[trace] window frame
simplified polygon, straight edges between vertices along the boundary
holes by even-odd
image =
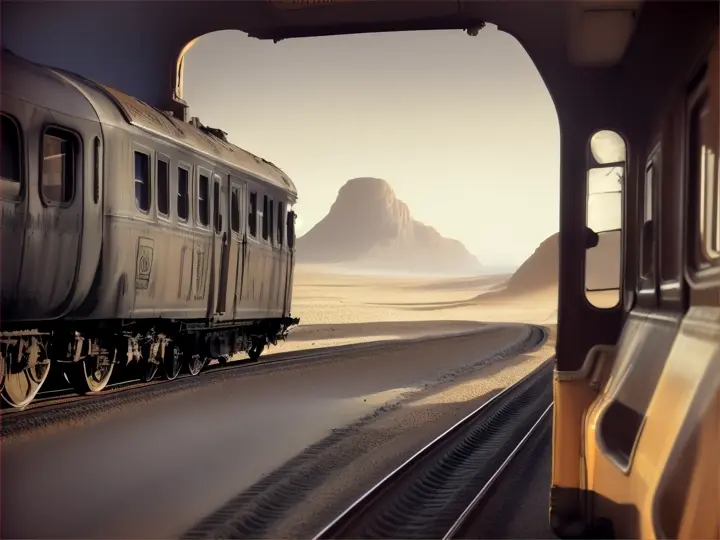
[[[213,175],[212,171],[205,167],[201,166],[196,166],[195,182],[196,186],[196,191],[194,199],[196,208],[195,217],[195,226],[200,229],[207,231],[211,231],[213,229],[212,218],[212,201],[213,191],[212,189]],[[205,200],[207,204],[207,223],[203,224],[200,220],[200,180],[201,176],[207,176],[208,188],[206,198]]]
[[[175,170],[175,198],[175,213],[178,224],[192,229],[194,221],[193,202],[194,198],[193,185],[192,179],[194,175],[193,165],[187,162],[182,161],[178,161]],[[184,170],[187,174],[187,217],[183,219],[180,215],[179,208],[179,197],[180,193],[179,189],[180,185],[180,169]]]
[[[103,170],[103,146],[100,138],[97,134],[93,139],[93,153],[92,157],[93,161],[92,165],[93,171],[92,185],[93,193],[93,200],[94,204],[99,204],[101,197],[102,174]]]
[[[278,245],[282,248],[285,244],[285,213],[286,203],[282,199],[277,202],[276,228],[277,240]]]
[[[261,225],[260,236],[264,242],[269,242],[268,212],[269,195],[263,192],[263,204],[261,216],[262,216]]]
[[[154,164],[155,166],[155,189],[156,193],[155,202],[155,208],[158,219],[161,219],[165,221],[171,221],[172,209],[170,192],[172,191],[171,170],[171,160],[169,156],[160,152],[156,152]],[[160,210],[160,206],[159,175],[159,162],[164,162],[167,167],[167,214],[163,214]]]
[[[211,214],[212,228],[214,235],[220,235],[223,233],[224,225],[224,216],[222,200],[223,182],[223,176],[213,172],[212,183],[212,210]]]
[[[241,187],[231,181],[230,190],[230,230],[233,235],[238,236],[240,235],[242,231],[241,227],[242,223],[242,214],[240,206],[240,197]],[[237,230],[234,226],[235,222],[237,225]],[[233,203],[235,203],[235,207],[233,207]]]
[[[687,95],[685,111],[683,148],[685,157],[683,173],[687,188],[687,200],[685,206],[685,222],[687,247],[684,264],[685,280],[699,290],[717,287],[720,282],[720,253],[713,257],[708,257],[707,248],[709,243],[706,234],[706,218],[707,210],[705,185],[700,175],[699,164],[695,162],[694,146],[698,146],[694,131],[695,114],[705,103],[710,105],[711,93],[708,64],[698,73],[697,82]]]
[[[24,200],[26,191],[26,179],[25,150],[25,141],[23,129],[21,124],[17,118],[11,114],[3,111],[0,115],[8,119],[13,125],[17,136],[18,148],[19,188],[17,196],[9,197],[4,197],[0,190],[0,200],[16,203],[20,203]]]
[[[259,213],[258,208],[258,190],[251,190],[248,186],[248,195],[247,199],[248,209],[248,236],[253,239],[258,240],[258,217]],[[255,200],[254,210],[253,212],[252,198],[254,194]],[[251,216],[254,216],[254,221],[253,219],[252,226],[250,220]]]
[[[150,217],[152,216],[153,204],[153,192],[154,162],[154,151],[150,148],[140,144],[133,142],[131,150],[131,166],[133,182],[133,197],[135,209],[143,215]],[[149,194],[148,209],[146,210],[141,209],[137,203],[137,198],[135,195],[135,187],[137,180],[135,177],[135,153],[140,153],[146,155],[148,158],[148,175],[149,173],[148,186]]]
[[[75,130],[53,123],[44,124],[40,132],[39,149],[38,193],[40,200],[44,207],[49,208],[67,208],[72,206],[77,196],[77,187],[78,179],[83,177],[84,173],[84,161],[82,158],[84,154],[82,136]],[[73,170],[72,197],[67,201],[61,202],[48,200],[43,191],[44,151],[44,138],[50,130],[55,130],[68,134],[74,138],[73,157]]]
[[[639,302],[650,307],[656,307],[659,302],[660,269],[659,246],[661,230],[660,225],[659,199],[662,188],[662,149],[660,140],[656,140],[646,158],[642,172],[642,179],[638,191],[638,226],[637,230],[638,240],[638,247],[636,259],[637,268],[636,293]],[[644,272],[646,262],[645,241],[644,231],[646,222],[648,222],[648,209],[652,228],[653,241],[650,256],[650,269],[648,273]],[[648,180],[650,182],[651,194],[648,202]]]
[[[288,209],[285,214],[287,233],[286,231],[287,243],[288,248],[291,252],[295,250],[296,237],[295,230],[295,221],[296,215],[293,209]]]
[[[589,187],[590,183],[589,179],[590,171],[597,168],[615,168],[622,167],[623,171],[622,181],[620,185],[620,227],[611,231],[604,231],[597,233],[601,235],[617,231],[620,237],[619,242],[619,278],[617,292],[617,302],[611,306],[599,306],[592,303],[588,295],[595,292],[616,291],[615,287],[601,290],[587,290],[587,268],[590,250],[600,248],[600,243],[593,248],[584,249],[583,260],[583,268],[581,296],[586,307],[595,311],[607,313],[624,309],[626,300],[626,265],[625,252],[627,228],[626,209],[628,202],[627,192],[631,170],[631,160],[630,147],[626,136],[620,131],[608,125],[591,130],[585,142],[585,177],[584,181],[585,199],[585,218],[583,226],[587,228],[590,196]],[[603,131],[612,131],[622,139],[625,151],[624,160],[602,163],[597,160],[593,154],[591,146],[593,137]]]
[[[269,196],[268,201],[268,241],[271,246],[276,246],[276,241],[274,232],[275,226],[275,213],[274,209],[275,205],[275,200]]]

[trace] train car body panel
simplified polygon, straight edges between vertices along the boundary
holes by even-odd
[[[587,475],[585,488],[590,495],[587,501],[588,521],[598,523],[604,520],[613,523],[613,536],[623,538],[716,538],[720,532],[717,509],[711,506],[718,501],[718,423],[717,396],[720,389],[720,349],[716,343],[720,332],[720,311],[715,308],[693,308],[678,326],[676,321],[646,321],[642,330],[646,337],[642,346],[635,349],[635,355],[628,354],[622,342],[619,347],[618,361],[609,381],[598,398],[589,409],[585,421],[585,430]],[[623,377],[621,365],[631,365]],[[702,477],[692,473],[700,470],[707,472]],[[697,496],[687,496],[695,490]]]
[[[637,223],[634,240],[625,245],[626,276],[634,277],[624,284],[632,300],[618,343],[591,350],[579,374],[556,372],[556,418],[553,459],[553,490],[551,520],[556,532],[563,536],[592,534],[604,537],[679,538],[720,538],[720,415],[720,191],[718,172],[718,120],[720,76],[717,31],[705,34],[686,62],[686,75],[657,110],[654,129],[646,144],[636,150],[640,163],[634,196],[626,201],[626,216]]]
[[[15,193],[3,191],[3,243],[12,255],[8,264],[3,261],[3,316],[12,320],[51,320],[64,316],[81,303],[91,286],[99,258],[102,223],[102,208],[94,193],[97,183],[101,182],[98,157],[102,152],[104,141],[103,131],[93,108],[86,98],[62,78],[33,66],[28,69],[16,58],[3,56],[3,109],[21,129],[21,161],[22,181],[15,183],[20,189]],[[86,182],[87,178],[96,178],[96,183]]]
[[[300,321],[290,316],[289,291],[294,234],[292,205],[297,201],[297,190],[289,177],[271,163],[229,143],[222,131],[202,126],[198,119],[186,124],[127,95],[69,72],[36,65],[3,50],[2,150],[3,158],[1,204],[2,214],[2,313],[0,389],[5,400],[18,408],[27,405],[43,383],[52,364],[61,363],[68,379],[81,392],[99,392],[107,384],[115,364],[137,362],[145,371],[142,377],[150,381],[168,354],[171,365],[164,370],[170,379],[177,376],[181,361],[196,375],[210,358],[226,358],[244,350],[256,361],[265,346],[285,337],[290,326]],[[41,372],[26,389],[14,383],[38,368]]]

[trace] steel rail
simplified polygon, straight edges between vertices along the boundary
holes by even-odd
[[[337,534],[347,527],[355,517],[370,507],[373,499],[396,482],[404,478],[406,473],[432,451],[450,444],[455,440],[455,436],[462,432],[463,428],[478,420],[496,404],[524,386],[531,378],[539,376],[541,371],[548,369],[551,359],[549,359],[518,381],[507,387],[486,401],[481,405],[428,443],[383,478],[357,499],[313,537],[313,540],[321,540],[327,538],[335,538]],[[516,455],[520,448],[528,439],[540,421],[539,419],[512,452],[512,457]],[[499,475],[501,471],[495,473],[491,479],[486,485],[488,489]],[[501,465],[503,471],[512,458],[508,458]],[[552,406],[552,403],[541,416],[543,417]],[[480,502],[473,499],[475,507]],[[471,510],[466,509],[469,515]]]
[[[536,433],[539,426],[545,419],[553,407],[552,402],[541,414],[538,419],[519,443],[515,447],[489,480],[485,484],[453,524],[443,537],[442,540],[451,540],[460,528],[465,525],[474,511],[487,495],[490,490],[501,476],[508,466],[522,449],[531,437]]]

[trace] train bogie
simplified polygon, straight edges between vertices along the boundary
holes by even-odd
[[[20,368],[42,370],[33,389],[5,396],[12,405],[22,407],[32,400],[53,362],[58,364],[73,387],[83,393],[102,391],[117,366],[138,365],[141,379],[150,380],[159,372],[174,380],[184,364],[192,375],[198,373],[211,357],[225,359],[242,350],[255,360],[266,345],[286,337],[288,327],[299,321],[290,317],[292,276],[294,265],[294,214],[290,208],[298,195],[292,182],[275,166],[228,143],[221,134],[198,123],[186,124],[133,98],[70,73],[35,65],[3,50],[2,149],[2,305],[3,381],[8,385]]]

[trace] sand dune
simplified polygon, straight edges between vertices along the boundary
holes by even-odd
[[[336,271],[355,269],[470,275],[478,273],[481,269],[480,263],[459,241],[443,237],[433,228],[414,220],[407,205],[398,199],[389,184],[384,180],[376,178],[356,178],[347,182],[341,189],[327,216],[296,241],[298,262],[328,265],[334,265]]]
[[[507,289],[515,293],[522,293],[540,290],[550,287],[556,287],[559,279],[559,237],[557,233],[544,240],[535,251],[520,267],[512,276],[508,282]],[[590,288],[606,288],[616,286],[619,274],[621,239],[619,231],[606,234],[601,234],[598,246],[587,251],[586,264],[586,282]]]

